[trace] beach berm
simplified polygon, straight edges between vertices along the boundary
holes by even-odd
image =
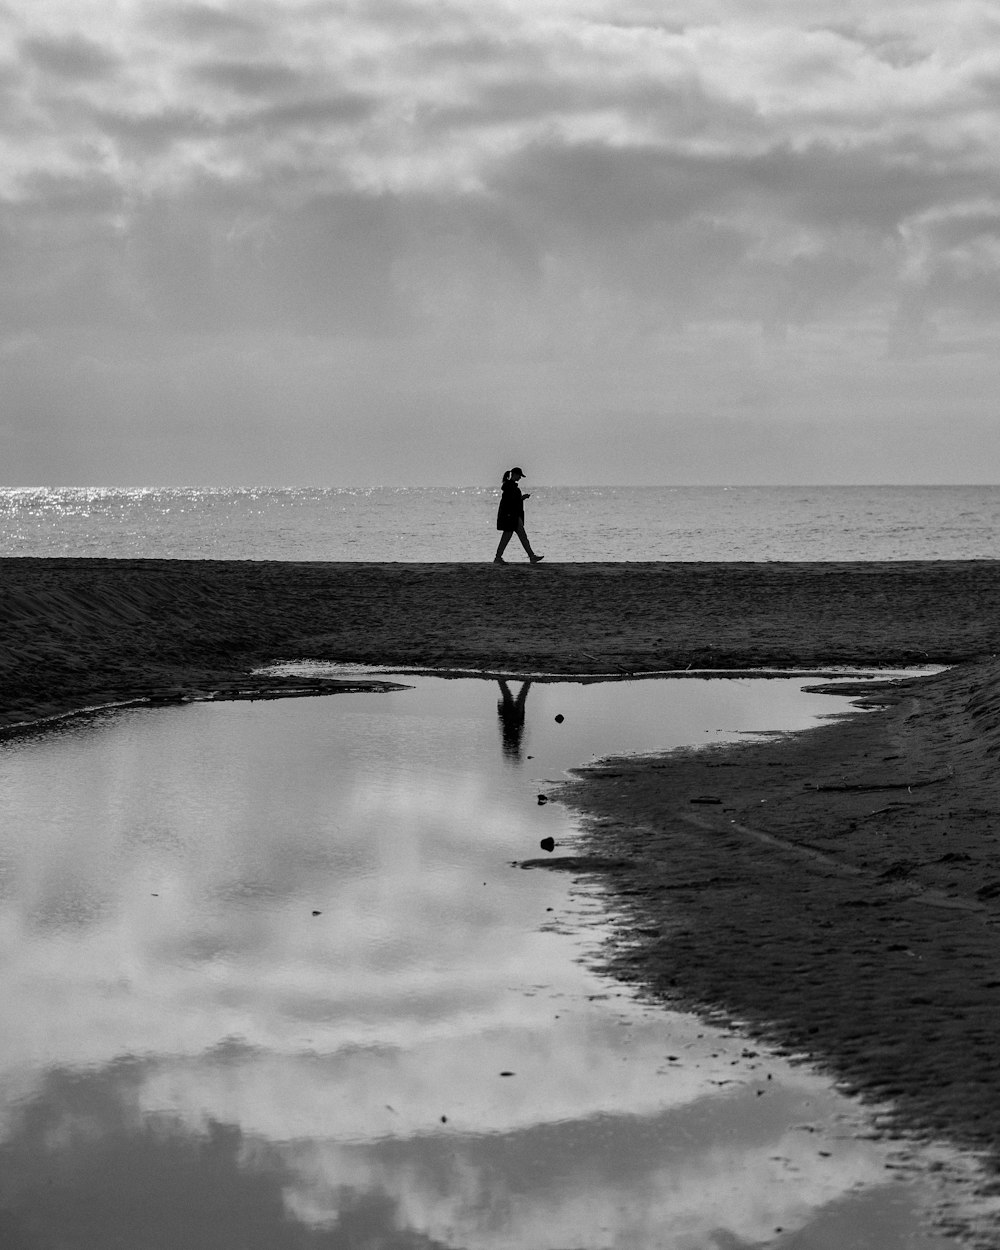
[[[251,669],[273,660],[307,658],[421,667],[590,674],[713,668],[950,663],[992,654],[1000,618],[1000,562],[547,564],[542,565],[408,564],[9,558],[0,561],[0,726],[99,703],[244,682]]]

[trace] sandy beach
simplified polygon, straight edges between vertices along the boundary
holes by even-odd
[[[47,559],[0,559],[0,681],[0,727],[120,699],[179,697],[193,690],[246,688],[249,670],[273,660],[308,658],[424,667],[584,674],[663,671],[674,669],[954,663],[992,655],[1000,611],[1000,562],[645,564],[339,564],[279,562]]]
[[[585,834],[575,853],[606,863],[596,879],[616,920],[617,939],[600,956],[610,970],[662,1000],[733,1021],[787,1050],[808,1055],[860,1096],[886,1104],[889,1129],[948,1140],[984,1153],[993,1172],[1000,1166],[1000,874],[995,843],[1000,820],[1000,662],[993,658],[1000,615],[1000,561],[863,564],[406,565],[12,559],[1,562],[0,724],[9,728],[86,706],[139,699],[163,701],[207,693],[278,692],[291,683],[250,677],[255,665],[296,658],[486,671],[626,674],[670,670],[951,664],[948,672],[866,692],[866,709],[801,734],[666,756],[612,761],[585,770],[557,793],[581,814]]]

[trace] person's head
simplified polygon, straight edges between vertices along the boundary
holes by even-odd
[[[504,481],[512,480],[516,482],[525,476],[521,468],[519,467],[514,467],[504,473]]]

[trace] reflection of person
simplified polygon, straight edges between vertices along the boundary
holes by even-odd
[[[503,473],[502,492],[497,515],[497,529],[502,531],[494,560],[495,563],[504,563],[503,554],[513,534],[517,534],[532,564],[540,562],[544,557],[534,554],[524,528],[524,513],[523,502],[531,496],[522,493],[518,485],[519,480],[525,476],[520,467],[515,467]]]
[[[512,697],[509,687],[504,679],[498,678],[501,696],[496,706],[501,723],[502,743],[504,756],[514,761],[518,761],[520,757],[525,718],[525,705],[527,694],[531,684],[530,680],[523,681],[519,692],[516,698]]]

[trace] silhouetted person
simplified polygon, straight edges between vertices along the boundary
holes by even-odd
[[[517,534],[532,564],[540,562],[544,557],[534,554],[524,528],[524,501],[531,496],[522,493],[518,485],[519,480],[525,476],[520,467],[515,467],[503,473],[502,492],[497,515],[497,529],[502,532],[494,560],[495,563],[504,563],[503,554],[513,534]]]
[[[505,679],[497,679],[502,696],[496,705],[501,724],[503,754],[508,758],[516,762],[520,760],[521,748],[525,719],[525,705],[527,694],[531,684],[530,680],[523,681],[517,697],[513,698]]]

